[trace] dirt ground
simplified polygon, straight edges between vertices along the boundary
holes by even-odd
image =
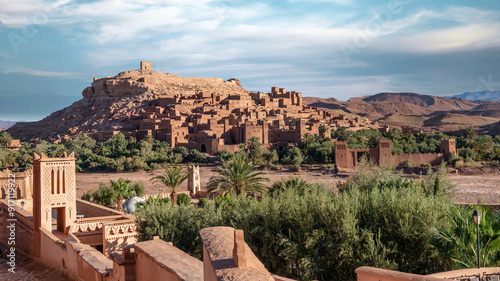
[[[79,198],[86,192],[93,189],[97,189],[101,182],[108,184],[111,179],[115,181],[121,178],[134,182],[142,182],[145,187],[145,195],[153,195],[171,192],[159,183],[154,183],[151,179],[155,176],[162,174],[162,170],[155,171],[145,171],[118,173],[80,173],[76,175],[77,197]],[[334,189],[337,182],[345,180],[346,176],[338,175],[316,168],[317,169],[310,169],[297,172],[293,172],[287,169],[279,171],[264,171],[265,177],[269,178],[271,184],[283,178],[296,177],[301,177],[309,183],[321,183],[323,186]],[[212,170],[218,167],[214,165],[200,166],[200,177],[202,189],[205,189],[211,176],[215,174]],[[183,191],[187,190],[187,181],[181,187],[179,191]]]
[[[484,174],[480,175],[459,175],[447,176],[456,186],[453,197],[457,203],[470,204],[475,204],[479,203],[484,204],[500,204],[500,174]]]
[[[500,204],[500,173],[499,169],[468,169],[459,171],[459,175],[448,175],[448,177],[456,186],[453,197],[457,203],[474,204],[480,202],[484,204]],[[153,183],[151,178],[162,173],[161,169],[153,172],[138,171],[140,172],[112,173],[79,173],[76,178],[77,182],[77,196],[80,197],[83,193],[98,187],[101,182],[109,183],[109,180],[117,180],[120,178],[128,179],[134,182],[141,182],[146,186],[145,193],[149,195],[167,193],[170,191],[159,183]],[[338,182],[346,181],[347,175],[336,175],[327,171],[322,170],[318,167],[297,172],[293,172],[287,169],[279,171],[266,171],[266,177],[270,179],[270,184],[281,179],[295,176],[299,176],[308,182],[313,183],[319,183],[326,187],[335,190]],[[206,187],[210,177],[214,174],[213,169],[218,168],[212,164],[211,166],[200,166],[200,174],[202,190]],[[179,191],[187,190],[187,183],[184,183]]]

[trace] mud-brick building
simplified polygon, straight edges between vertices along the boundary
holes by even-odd
[[[380,165],[397,165],[402,162],[406,161],[413,166],[418,166],[425,164],[438,165],[443,161],[447,161],[454,155],[458,156],[458,150],[456,147],[455,139],[442,139],[440,146],[440,153],[434,153],[406,154],[393,155],[391,151],[391,143],[389,139],[378,140],[378,146],[374,148],[348,148],[346,142],[338,141],[335,145],[335,162],[338,168],[351,169],[356,168],[361,155],[363,154],[369,157],[370,160]]]
[[[270,93],[248,91],[242,88],[238,80],[233,78],[223,82],[213,78],[181,78],[153,71],[150,62],[141,62],[141,69],[132,71],[133,75],[127,78],[120,77],[96,79],[83,93],[84,97],[97,96],[114,97],[120,93],[126,93],[127,97],[151,89],[155,89],[147,103],[133,111],[121,130],[92,132],[88,135],[99,141],[105,141],[119,132],[138,139],[148,136],[170,143],[172,147],[181,146],[209,153],[216,153],[224,149],[235,151],[239,149],[238,145],[256,137],[263,146],[279,149],[298,143],[304,134],[321,134],[343,126],[360,128],[372,124],[366,118],[349,118],[340,114],[304,105],[301,92],[288,91],[284,88],[272,87]],[[199,88],[200,84],[210,84],[210,88]]]

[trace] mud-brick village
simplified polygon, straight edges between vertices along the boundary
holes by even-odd
[[[17,281],[380,281],[500,281],[500,39],[500,1],[383,1],[379,0],[245,1],[129,1],[17,0],[0,3],[0,113],[0,280]]]

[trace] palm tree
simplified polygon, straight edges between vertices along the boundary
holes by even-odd
[[[260,193],[266,189],[264,183],[270,180],[261,176],[266,173],[256,171],[254,163],[244,154],[239,153],[229,160],[224,162],[223,165],[214,171],[218,174],[211,177],[207,189],[209,193],[223,192],[224,193],[233,192],[237,194]]]
[[[188,170],[181,166],[170,166],[165,169],[165,174],[157,176],[153,178],[154,182],[160,182],[162,183],[171,190],[171,196],[172,202],[175,206],[177,203],[177,190],[180,185],[187,179],[192,175]]]
[[[303,178],[297,177],[293,177],[287,180],[283,179],[274,183],[270,191],[271,192],[283,192],[287,190],[295,190],[299,196],[300,196],[304,195],[307,191],[311,189],[313,186],[302,179]]]
[[[124,201],[124,199],[127,199],[134,196],[135,195],[135,191],[130,184],[130,180],[125,181],[121,178],[117,181],[110,180],[112,189],[117,203],[117,209],[120,210],[122,209],[122,205]]]
[[[476,228],[472,216],[472,210],[476,208],[483,214],[479,227],[480,233],[480,249],[481,265],[484,267],[494,267],[500,265],[500,216],[498,212],[494,212],[487,207],[480,207],[464,208],[454,207],[448,215],[450,224],[437,230],[432,244],[445,256],[451,259],[457,268],[468,268],[477,267],[477,248],[476,243],[477,239]]]
[[[261,162],[262,154],[263,153],[262,149],[262,145],[259,140],[259,138],[254,136],[249,139],[246,143],[246,151],[251,158],[253,162],[258,163],[256,162]]]

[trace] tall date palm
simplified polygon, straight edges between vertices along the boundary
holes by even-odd
[[[252,193],[260,193],[266,189],[266,185],[264,183],[270,180],[261,176],[266,173],[262,172],[256,171],[254,163],[245,154],[237,153],[234,157],[223,163],[223,165],[214,171],[217,175],[211,177],[208,186],[207,191],[210,193],[222,192],[223,193],[235,193],[238,195]]]
[[[177,189],[184,181],[190,177],[191,173],[185,168],[181,166],[170,166],[165,169],[165,174],[157,176],[153,178],[154,182],[158,182],[162,183],[171,190],[171,196],[172,202],[175,206],[177,203]]]

